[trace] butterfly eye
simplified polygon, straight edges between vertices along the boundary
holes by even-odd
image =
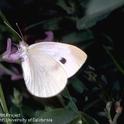
[[[62,57],[60,60],[61,63],[64,64],[66,63],[66,59]]]

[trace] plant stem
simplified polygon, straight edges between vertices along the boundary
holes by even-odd
[[[66,88],[65,87],[66,95],[68,96],[66,96],[69,100],[71,103],[71,109],[76,112],[79,113],[78,108],[72,98],[70,94],[68,89]]]
[[[65,107],[65,103],[62,95],[57,95],[57,97],[59,100],[62,106]]]
[[[103,47],[112,60],[115,65],[120,72],[124,75],[124,68],[123,70],[122,66],[120,66],[116,59],[115,59],[113,55],[112,57],[112,55],[109,51],[104,45]]]
[[[3,14],[1,10],[0,11],[0,19],[2,19],[2,21],[6,23],[11,27],[13,27],[11,25],[4,14]],[[16,40],[20,40],[20,37],[17,35],[18,34],[11,30],[8,31],[12,31],[13,32],[9,32],[13,35],[13,38],[14,36]],[[9,27],[9,29],[10,29],[10,28]]]
[[[7,74],[13,76],[11,75],[15,75],[14,72],[13,72],[5,67],[0,63],[0,69],[1,69]]]
[[[112,124],[117,124],[117,120],[120,115],[120,113],[116,113],[113,120]]]
[[[5,99],[4,94],[3,92],[1,82],[0,84],[0,103],[4,113],[7,114],[5,113],[9,113]],[[7,121],[4,123],[9,124],[13,124],[11,122]]]
[[[4,112],[7,113],[8,113],[8,109],[7,106],[3,92],[2,87],[0,82],[0,99],[1,105],[3,109]]]

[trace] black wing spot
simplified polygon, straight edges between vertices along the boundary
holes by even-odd
[[[66,62],[66,59],[62,57],[59,61],[63,64],[67,63]]]

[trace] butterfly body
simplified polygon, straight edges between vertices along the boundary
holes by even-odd
[[[42,42],[34,44],[29,46],[23,42],[21,42],[19,52],[20,50],[20,56],[22,60],[21,64],[22,66],[24,78],[26,85],[26,86],[30,93],[38,97],[40,97],[45,98],[54,96],[61,92],[65,87],[67,83],[67,79],[75,74],[81,67],[84,63],[87,57],[87,55],[80,49],[72,45],[62,43],[52,42]]]

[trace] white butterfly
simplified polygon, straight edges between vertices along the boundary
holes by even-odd
[[[33,45],[28,46],[23,40],[23,35],[17,23],[16,24],[16,25],[19,30],[20,34],[17,33],[8,23],[4,21],[5,24],[13,31],[17,34],[20,39],[22,39],[22,42],[20,42],[20,50],[13,54],[9,54],[11,53],[10,43],[11,45],[11,39],[8,39],[7,51],[3,55],[3,59],[5,60],[9,60],[14,61],[19,59],[20,57],[23,61],[21,63],[23,71],[23,74],[27,89],[31,94],[36,96],[39,97],[45,98],[54,96],[60,93],[65,87],[67,83],[67,79],[72,76],[79,70],[86,60],[87,56],[85,52],[82,51],[82,50],[75,46],[67,44],[54,42],[46,42],[48,41],[33,44]]]
[[[23,43],[25,42],[21,42],[20,45],[20,49],[21,57],[23,60],[21,64],[22,66],[24,78],[26,85],[27,88],[30,93],[38,97],[40,97],[45,98],[54,96],[60,93],[65,87],[67,83],[67,79],[72,76],[79,70],[86,60],[87,56],[85,52],[82,51],[82,50],[75,46],[67,44],[54,42],[44,42],[36,43],[32,45],[28,46]]]

